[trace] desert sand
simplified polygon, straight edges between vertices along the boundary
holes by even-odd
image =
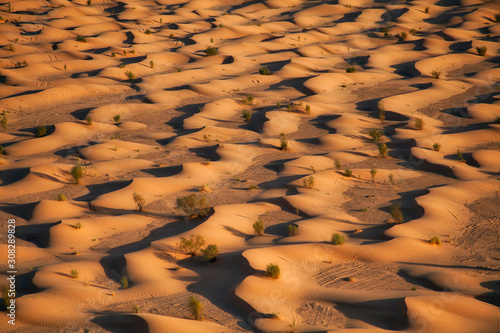
[[[8,219],[16,220],[16,326],[9,324],[5,311],[1,313],[0,332],[431,332],[500,332],[500,3],[495,0],[332,0],[161,0],[157,1],[53,0],[4,1],[0,6],[0,264],[0,287],[8,286]],[[203,249],[214,243],[219,250],[216,259],[203,262],[200,248],[192,256],[180,246],[193,235],[204,237]],[[177,198],[194,194],[207,200],[207,216],[185,213],[177,206]],[[202,317],[197,320],[187,303],[192,296],[203,304]],[[280,276],[268,276],[269,264],[278,265]],[[333,244],[334,234],[341,244]]]

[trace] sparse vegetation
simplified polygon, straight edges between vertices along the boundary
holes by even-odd
[[[194,296],[190,296],[188,302],[188,306],[195,320],[203,320],[203,306],[201,302]]]
[[[371,178],[372,176],[372,181],[375,182],[375,176],[377,172],[377,170],[373,168],[370,170]]]
[[[75,183],[80,183],[80,181],[83,177],[84,173],[83,167],[79,164],[78,164],[74,166],[73,167],[70,172],[71,175]]]
[[[261,68],[259,69],[259,73],[262,75],[270,75],[273,73],[266,67]]]
[[[346,73],[354,73],[358,70],[353,66],[348,67],[346,69]]]
[[[82,228],[82,226],[81,222],[76,222],[78,223],[75,223],[71,226],[74,228],[78,230]]]
[[[347,168],[344,173],[346,177],[352,177],[352,170]]]
[[[391,207],[390,212],[393,219],[396,224],[402,223],[403,221],[403,213],[401,209],[401,205],[399,204],[392,204]]]
[[[280,276],[280,269],[278,265],[276,264],[268,264],[266,268],[266,272],[265,275],[274,279],[278,279]]]
[[[143,208],[145,204],[145,200],[143,196],[141,194],[134,192],[133,195],[133,199],[135,203],[137,206],[138,211],[141,212],[143,211]]]
[[[152,60],[149,62],[150,68],[154,68],[154,61]]]
[[[38,126],[36,130],[35,131],[35,136],[37,137],[41,137],[45,136],[47,132],[47,128],[44,126]]]
[[[129,80],[134,80],[135,78],[135,74],[131,71],[126,71],[125,74]]]
[[[310,105],[306,105],[305,112],[308,114],[310,114],[311,109]]]
[[[67,201],[67,196],[66,198],[65,194],[61,193],[58,193],[57,200],[58,201]]]
[[[401,35],[400,34],[402,40],[406,40],[408,36],[409,35],[405,32],[402,32]]]
[[[288,150],[288,140],[286,139],[286,135],[283,133],[281,133],[280,136],[280,150],[284,151]]]
[[[309,189],[313,189],[315,181],[314,176],[310,176],[303,179],[304,188],[305,187]]]
[[[383,135],[383,131],[381,130],[376,129],[372,129],[369,131],[369,135],[374,143],[380,141],[381,136]]]
[[[8,126],[8,121],[7,117],[3,116],[0,121],[0,124],[4,130],[6,130]]]
[[[111,55],[111,57],[116,57],[116,52],[112,52]]]
[[[425,123],[424,122],[422,118],[415,118],[414,125],[414,127],[418,130],[422,130],[424,126]]]
[[[494,14],[493,21],[497,23],[500,23],[500,12],[496,14]]]
[[[335,161],[335,166],[337,170],[340,170],[342,166],[340,161],[337,159]]]
[[[390,184],[394,186],[394,177],[392,173],[391,172],[388,176]]]
[[[129,281],[127,277],[128,276],[123,275],[120,280],[121,288],[123,289],[127,289],[129,286]]]
[[[385,110],[382,104],[379,102],[377,106],[379,114],[379,120],[383,123],[385,119]]]
[[[120,115],[116,115],[113,117],[113,121],[114,120],[116,124],[119,124],[121,120],[121,116]]]
[[[92,3],[92,0],[87,0],[87,4],[89,7]]]
[[[466,163],[465,159],[464,159],[462,154],[460,150],[458,148],[457,151],[457,155],[460,163]]]
[[[218,52],[217,48],[210,46],[208,46],[205,51],[206,55],[209,56],[217,55],[218,53]]]
[[[150,29],[146,29],[145,34],[150,35],[151,35],[152,31]]]
[[[219,253],[217,245],[213,244],[212,244],[210,245],[209,245],[204,249],[201,250],[202,254],[202,261],[205,262],[211,262],[215,261],[218,254]]]
[[[81,36],[77,36],[76,39],[78,42],[85,43],[87,42],[85,37]]]
[[[247,109],[244,109],[243,112],[243,116],[245,119],[247,123],[249,123],[252,117],[252,113]]]
[[[72,269],[70,272],[70,274],[71,278],[76,279],[78,279],[79,275],[79,271],[76,269]]]
[[[429,13],[430,7],[426,7],[425,6],[424,13],[428,14]]]
[[[140,306],[136,304],[137,305],[133,305],[132,312],[135,313],[140,313]]]
[[[336,245],[343,245],[345,243],[345,239],[344,235],[338,234],[340,233],[335,233],[334,235],[333,233],[331,240],[331,244]]]
[[[185,213],[188,218],[201,217],[205,217],[208,213],[210,208],[207,198],[202,194],[191,194],[184,196],[178,197],[176,201],[177,207],[180,210]]]
[[[89,116],[87,116],[86,119],[88,125],[92,125],[93,123],[93,121],[91,117]]]
[[[287,227],[288,235],[291,236],[295,236],[297,234],[298,230],[298,226],[294,224],[288,224]]]
[[[252,95],[248,95],[242,100],[243,104],[248,105],[253,105],[254,100],[254,96]]]
[[[441,145],[438,143],[434,143],[433,148],[434,151],[440,151]]]
[[[262,236],[264,231],[264,225],[262,220],[260,219],[253,224],[253,228],[257,236]]]
[[[14,52],[16,52],[16,48],[13,44],[9,43],[7,47],[8,47],[9,51]]]
[[[205,240],[203,236],[199,235],[189,235],[191,236],[187,239],[181,236],[180,245],[180,250],[186,254],[191,256],[195,256],[205,244]]]
[[[433,237],[429,240],[429,242],[430,244],[435,245],[441,245],[441,241],[439,237],[435,236]]]
[[[436,79],[439,79],[441,74],[442,73],[438,70],[434,70],[431,72],[431,76]]]
[[[387,157],[388,148],[386,144],[384,143],[382,143],[378,145],[379,153],[379,157],[383,158]]]
[[[411,28],[413,29],[410,29],[409,33],[413,35],[415,35],[417,31],[415,28]]]
[[[476,47],[476,52],[477,50],[478,55],[483,56],[485,56],[487,51],[487,47],[485,46],[478,47],[480,46]]]

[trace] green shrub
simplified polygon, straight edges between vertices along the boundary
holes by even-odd
[[[266,67],[261,68],[259,69],[259,73],[262,75],[270,75],[272,74],[270,70]]]
[[[462,154],[458,148],[457,151],[457,155],[460,163],[464,163],[466,162],[465,159],[464,159]]]
[[[129,282],[128,278],[124,275],[123,275],[120,281],[120,282],[122,289],[127,289],[129,286]]]
[[[74,228],[78,230],[82,228],[82,226],[81,222],[76,222],[78,223],[75,223],[71,226]]]
[[[245,119],[247,123],[249,123],[252,117],[252,113],[249,110],[245,109],[243,111],[243,116]]]
[[[280,136],[280,150],[284,151],[288,150],[288,141],[284,133],[281,133]]]
[[[409,33],[413,35],[415,35],[417,31],[415,28],[411,28],[413,29],[410,29]]]
[[[154,68],[154,62],[152,59],[149,64],[150,66],[150,68]]]
[[[132,311],[134,313],[140,313],[140,306],[136,304],[136,305],[133,306]]]
[[[428,14],[430,9],[430,7],[426,7],[424,11],[427,15]]]
[[[346,69],[346,73],[354,73],[358,70],[353,66],[348,67]]]
[[[496,14],[494,14],[494,22],[499,23],[500,23],[500,12]]]
[[[268,264],[266,267],[266,273],[265,275],[274,279],[278,279],[280,276],[280,269],[278,265],[276,264]]]
[[[391,184],[392,185],[394,185],[394,177],[392,173],[391,173],[388,175],[389,181]]]
[[[191,194],[186,196],[178,197],[176,201],[177,208],[186,214],[187,218],[201,217],[205,217],[208,213],[210,208],[207,198],[202,194]]]
[[[243,104],[248,105],[253,105],[254,97],[253,95],[248,95],[247,97],[242,100]]]
[[[218,254],[219,253],[217,245],[213,244],[212,244],[210,245],[209,245],[204,249],[201,250],[202,254],[202,261],[205,262],[211,262],[215,261]]]
[[[431,76],[436,79],[439,79],[440,77],[441,72],[437,70],[433,70],[431,73]]]
[[[478,55],[483,56],[485,56],[487,51],[487,47],[485,46],[478,47],[480,46],[476,47],[476,52],[477,50]]]
[[[405,32],[402,32],[401,34],[401,38],[402,40],[406,40],[408,36],[409,35]]]
[[[133,80],[135,79],[135,75],[134,73],[130,71],[126,71],[125,74],[129,80]]]
[[[372,179],[373,183],[375,180],[375,176],[377,172],[377,170],[373,168],[370,170],[370,172]]]
[[[87,42],[85,37],[81,36],[77,36],[76,39],[78,42],[85,43]]]
[[[209,56],[217,55],[218,53],[218,52],[217,48],[210,46],[208,46],[205,51],[206,55]]]
[[[308,177],[303,179],[304,188],[305,187],[309,189],[313,189],[314,187],[314,183],[315,181],[314,176],[310,176]]]
[[[80,164],[74,165],[70,172],[71,175],[75,182],[76,183],[80,183],[80,181],[83,177],[84,173],[83,168]]]
[[[402,223],[403,221],[403,213],[401,209],[401,205],[399,204],[392,204],[390,211],[391,215],[393,218],[396,224]]]
[[[263,235],[264,227],[263,221],[260,219],[253,224],[253,227],[256,235],[260,236]]]
[[[88,125],[92,125],[93,123],[93,121],[91,117],[89,116],[87,116],[86,119]]]
[[[433,150],[436,151],[440,151],[441,145],[439,143],[435,143],[433,146]]]
[[[117,122],[117,124],[120,123],[121,117],[120,115],[119,115],[115,115],[113,118],[116,124]]]
[[[381,130],[376,129],[372,129],[369,131],[369,135],[374,143],[380,141],[381,136],[383,135],[383,131]]]
[[[441,245],[441,241],[439,237],[435,236],[431,238],[429,242],[431,243],[429,244],[437,245]]]
[[[133,199],[137,206],[138,210],[138,211],[142,212],[145,204],[145,200],[143,196],[135,192],[133,194]]]
[[[309,114],[310,114],[311,109],[310,105],[306,105],[305,112]]]
[[[347,177],[351,177],[352,175],[352,170],[348,169],[346,169],[345,172],[345,176]]]
[[[337,159],[335,161],[335,166],[337,170],[340,170],[342,166],[340,161]]]
[[[294,224],[288,224],[287,227],[288,235],[291,236],[295,236],[297,234],[298,230],[298,226]]]
[[[422,130],[424,126],[425,123],[424,122],[422,118],[415,118],[415,121],[414,125],[417,130]]]
[[[150,29],[146,29],[145,33],[148,35],[151,35],[152,31]]]
[[[180,250],[186,254],[188,255],[195,256],[205,243],[205,239],[200,235],[192,235],[187,239],[181,236],[180,246]]]
[[[379,157],[383,158],[387,157],[388,148],[386,144],[384,143],[382,143],[378,145],[379,153]]]
[[[47,128],[44,126],[38,126],[38,127],[35,131],[35,136],[37,137],[41,137],[45,136],[47,132]]]
[[[331,240],[331,244],[336,245],[343,245],[345,243],[345,239],[344,235],[338,234],[340,233],[335,233],[334,235],[333,233]]]
[[[112,52],[111,55],[111,57],[116,57],[116,52]]]
[[[71,278],[76,279],[78,279],[79,275],[79,271],[76,269],[72,269],[70,272],[70,274]]]
[[[188,302],[188,306],[195,320],[203,320],[203,306],[201,302],[194,296],[190,296]]]
[[[91,0],[87,0],[87,5],[89,5],[89,7],[92,3],[92,1]]]
[[[0,123],[4,130],[7,129],[8,123],[8,121],[7,116],[6,118],[5,116],[1,118]]]
[[[57,200],[60,201],[67,201],[67,196],[66,198],[65,194],[62,193],[58,193]]]

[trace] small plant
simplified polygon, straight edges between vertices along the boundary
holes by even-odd
[[[188,255],[193,256],[197,255],[197,254],[202,247],[205,243],[205,239],[200,235],[192,235],[187,239],[181,236],[180,246],[180,250]]]
[[[89,116],[87,116],[86,119],[88,125],[92,125],[93,121],[91,117]]]
[[[129,286],[129,282],[128,278],[124,275],[123,275],[120,280],[120,282],[122,289],[127,289]]]
[[[412,286],[411,289],[411,290],[416,291],[417,289],[417,287],[416,286]]]
[[[389,181],[391,184],[392,185],[394,186],[394,177],[392,173],[391,173],[388,175]]]
[[[313,189],[314,187],[314,183],[315,181],[314,176],[310,176],[308,177],[303,179],[304,188],[305,187],[309,189]]]
[[[149,64],[150,66],[150,68],[154,68],[154,62],[152,59]]]
[[[408,36],[409,35],[405,32],[402,32],[401,34],[401,38],[402,40],[406,40]]]
[[[417,31],[415,28],[411,28],[413,29],[410,29],[409,33],[413,35],[415,35]]]
[[[382,143],[378,145],[379,153],[379,157],[383,158],[387,157],[388,148],[386,144],[384,143]]]
[[[243,116],[245,119],[247,123],[249,123],[252,117],[252,113],[249,110],[245,109],[243,111]]]
[[[280,136],[280,150],[284,151],[288,150],[288,141],[284,133],[281,133]]]
[[[6,118],[5,116],[1,118],[0,123],[4,130],[6,130],[8,126],[8,121],[7,116]]]
[[[16,52],[16,47],[12,44],[8,44],[8,47],[9,51],[14,52]]]
[[[206,249],[201,250],[202,254],[202,261],[205,262],[211,262],[215,261],[218,254],[219,253],[217,245],[213,244],[209,245],[205,248]]]
[[[335,233],[334,235],[333,233],[331,240],[331,244],[336,245],[343,245],[345,243],[345,239],[344,235],[338,234],[340,233]]]
[[[129,80],[133,80],[135,79],[135,75],[134,73],[130,71],[126,71],[125,74]]]
[[[247,97],[242,100],[243,104],[248,105],[253,105],[254,100],[254,96],[252,95],[248,95]]]
[[[85,43],[87,42],[85,37],[81,36],[77,36],[76,39],[78,42]]]
[[[188,306],[195,320],[203,320],[203,306],[201,302],[194,296],[190,296],[188,302]]]
[[[261,68],[259,69],[259,73],[262,75],[270,75],[272,74],[270,70],[266,67]]]
[[[358,70],[353,66],[348,67],[346,69],[346,73],[354,73]]]
[[[264,225],[262,220],[260,219],[253,224],[254,231],[257,236],[262,236],[264,231]]]
[[[217,55],[218,53],[218,52],[217,48],[210,46],[208,46],[205,51],[206,55],[209,56]]]
[[[344,173],[346,177],[351,177],[352,175],[352,170],[351,170],[347,168],[345,171],[345,173]]]
[[[499,23],[500,23],[500,12],[496,14],[494,14],[494,22]]]
[[[148,35],[152,35],[150,34],[152,33],[150,29],[146,29],[145,33]]]
[[[79,275],[79,271],[76,269],[72,269],[70,272],[70,274],[71,278],[76,279],[78,279]]]
[[[460,163],[466,163],[465,159],[464,159],[462,154],[460,150],[458,148],[457,151],[457,155]]]
[[[116,57],[116,52],[112,52],[111,55],[111,57]]]
[[[362,213],[363,212],[366,212],[368,209],[368,207],[365,207],[361,208]]]
[[[47,128],[44,126],[38,126],[36,130],[35,131],[35,136],[37,137],[41,137],[45,136],[47,132]]]
[[[210,192],[208,185],[204,184],[206,185],[201,185],[203,186],[199,187],[198,191],[203,193],[203,192],[207,193]]]
[[[431,72],[431,76],[436,79],[439,79],[441,74],[442,73],[438,70],[434,70]]]
[[[435,236],[433,237],[429,240],[429,242],[430,244],[435,245],[441,245],[441,241],[439,237]]]
[[[140,306],[136,304],[137,305],[133,305],[132,312],[135,313],[140,313]]]
[[[385,110],[382,104],[379,101],[378,105],[379,119],[382,123],[383,123],[385,119]]]
[[[414,127],[418,130],[422,130],[424,126],[425,123],[424,122],[422,118],[415,118],[415,120]]]
[[[82,226],[81,222],[79,222],[74,224],[73,223],[72,227],[78,230],[82,228]]]
[[[145,204],[145,200],[143,196],[142,195],[135,192],[133,194],[133,199],[137,206],[139,212],[142,212]]]
[[[176,201],[177,209],[178,209],[185,213],[188,218],[203,217],[207,216],[210,207],[207,198],[202,194],[191,194],[186,196],[178,197]]]
[[[380,141],[381,136],[383,135],[383,131],[381,130],[376,129],[372,129],[371,131],[370,129],[369,135],[374,143]]]
[[[428,14],[430,9],[430,7],[426,7],[424,10],[424,13]]]
[[[121,120],[121,116],[119,115],[115,115],[113,118],[113,119],[115,122],[115,123],[119,124]]]
[[[297,234],[298,230],[298,226],[294,224],[288,224],[287,227],[288,235],[291,236],[295,236]]]
[[[74,166],[73,167],[70,172],[71,175],[75,183],[80,183],[80,181],[83,177],[84,171],[83,172],[83,167],[79,164],[78,164]]]
[[[305,112],[308,114],[310,114],[311,109],[310,105],[306,105]]]
[[[373,168],[370,170],[371,178],[372,176],[372,181],[375,182],[375,176],[377,172],[377,170]]]
[[[278,265],[276,264],[268,264],[266,267],[266,271],[265,275],[274,279],[278,279],[280,276],[280,269]]]
[[[485,46],[478,47],[480,46],[476,47],[476,52],[477,50],[478,55],[483,56],[485,56],[487,51],[487,47]]]
[[[335,161],[335,166],[337,170],[340,170],[342,166],[340,161],[337,159]]]
[[[438,143],[434,143],[433,148],[434,151],[440,151],[441,145]]]
[[[393,218],[396,224],[402,223],[403,221],[403,213],[401,210],[401,205],[399,204],[392,204],[390,211],[391,215]]]
[[[58,193],[57,200],[58,201],[67,201],[67,196],[66,198],[65,194],[61,193]]]

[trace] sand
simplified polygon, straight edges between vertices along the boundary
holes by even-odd
[[[0,332],[398,332],[500,332],[500,111],[499,24],[500,4],[495,0],[419,1],[220,0],[104,1],[24,1],[0,4],[0,287],[7,286],[7,220],[16,219],[16,326],[9,324],[4,313],[0,322]],[[191,194],[205,199],[205,215],[186,213],[178,208],[177,199]],[[190,253],[180,245],[198,234],[204,243]],[[201,260],[208,245],[218,245],[216,260]],[[193,297],[203,304],[198,319],[187,302]],[[278,279],[265,274],[270,263],[280,268]],[[216,48],[217,54],[207,55],[208,47]],[[335,233],[342,244],[332,244]],[[378,149],[385,144],[387,157]]]

